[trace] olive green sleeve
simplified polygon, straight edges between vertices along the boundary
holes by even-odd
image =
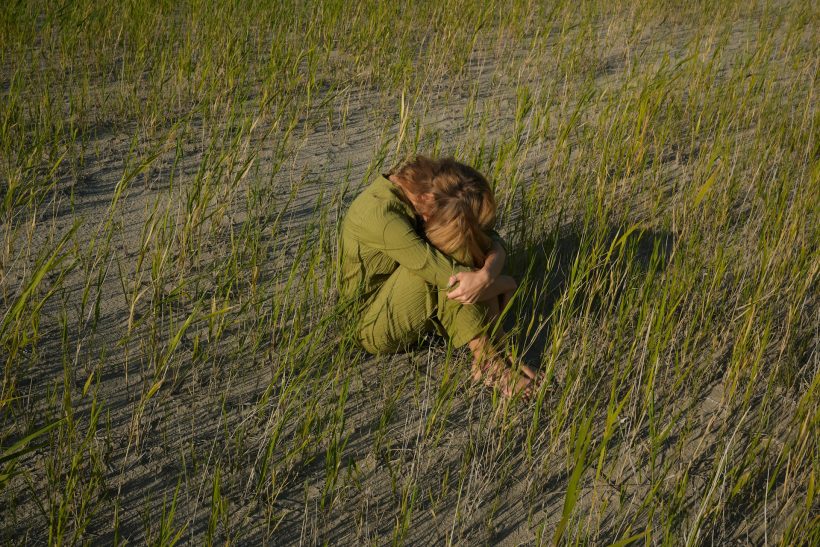
[[[365,231],[363,242],[375,249],[382,251],[401,265],[414,272],[427,282],[441,289],[448,288],[449,277],[457,272],[472,271],[467,267],[459,264],[433,246],[419,235],[405,216],[393,213],[389,213],[385,215],[383,223],[374,220],[373,225],[379,226]]]

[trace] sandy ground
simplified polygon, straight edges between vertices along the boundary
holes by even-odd
[[[103,359],[102,375],[91,380],[103,405],[104,438],[90,440],[104,467],[104,481],[97,490],[99,508],[87,529],[87,538],[97,544],[111,544],[114,499],[118,507],[119,535],[137,545],[145,539],[145,520],[161,514],[163,501],[179,488],[175,522],[191,522],[182,538],[198,544],[207,530],[213,486],[212,465],[221,462],[222,491],[229,509],[226,529],[242,544],[328,543],[355,544],[390,537],[396,525],[395,509],[411,476],[420,486],[405,541],[415,544],[527,544],[549,535],[560,518],[567,477],[564,454],[546,455],[536,469],[524,463],[522,437],[501,427],[489,412],[490,393],[459,378],[451,409],[435,446],[422,432],[433,392],[441,382],[445,347],[439,339],[414,353],[376,359],[366,356],[352,372],[345,411],[348,439],[340,472],[340,495],[330,511],[321,506],[326,456],[294,463],[273,505],[254,493],[253,467],[266,443],[270,407],[258,403],[272,385],[271,361],[276,359],[275,335],[261,342],[247,341],[248,353],[241,359],[213,359],[211,368],[182,372],[173,387],[163,387],[141,411],[137,406],[150,380],[143,357],[148,338],[169,339],[168,332],[152,333],[138,320],[147,309],[150,293],[131,308],[126,295],[149,285],[146,273],[136,273],[143,229],[151,220],[152,209],[179,211],[174,220],[182,220],[182,205],[203,163],[203,144],[211,134],[226,135],[225,130],[193,119],[171,188],[175,149],[166,149],[148,172],[139,175],[122,194],[110,247],[101,285],[85,294],[83,265],[64,279],[65,290],[45,307],[40,350],[49,366],[34,369],[19,382],[20,390],[33,395],[40,409],[53,405],[53,386],[63,378],[62,343],[56,316],[63,302],[71,313],[67,338],[78,347],[70,381],[81,391],[94,364]],[[270,255],[259,276],[270,280],[290,270],[299,242],[319,205],[332,203],[330,225],[378,168],[371,165],[382,144],[398,132],[395,98],[388,102],[377,89],[351,89],[328,98],[337,111],[348,109],[346,128],[336,120],[303,119],[294,129],[287,160],[275,173],[270,161],[281,133],[264,120],[245,136],[244,157],[252,160],[247,173],[234,189],[221,189],[213,201],[222,242],[228,241],[248,218],[268,219],[271,228],[262,231]],[[611,476],[585,475],[579,503],[601,516],[602,541],[622,536],[632,523],[619,521],[604,508],[628,497],[637,505],[650,482],[647,468],[650,451],[660,467],[667,458],[695,463],[689,481],[691,492],[704,492],[707,470],[717,457],[717,440],[733,433],[732,412],[722,404],[722,385],[717,374],[710,386],[687,395],[685,404],[698,409],[675,426],[665,446],[649,447],[639,438],[623,439]],[[93,134],[86,165],[76,180],[72,207],[67,193],[42,213],[44,223],[34,238],[34,245],[82,220],[75,241],[93,241],[110,211],[135,127],[100,126]],[[551,69],[519,57],[517,80],[503,69],[507,63],[489,51],[476,54],[470,64],[473,85],[479,89],[477,111],[489,113],[485,127],[489,137],[506,135],[514,121],[517,83],[536,84]],[[438,89],[426,98],[424,145],[437,138],[446,151],[475,137],[463,128],[469,88]],[[1,527],[5,541],[38,541],[42,532],[30,529],[28,519],[38,514],[34,499],[48,493],[15,478],[18,505]],[[214,262],[200,261],[202,284],[217,283],[222,266],[219,239],[211,236],[200,251]],[[572,259],[574,226],[560,226],[558,273],[544,282],[555,289]],[[663,51],[675,56],[688,37],[684,28],[646,45],[659,61]],[[267,179],[269,210],[251,209],[243,195],[251,181]],[[717,535],[742,542],[759,540],[761,531],[738,515],[738,528]],[[603,86],[619,82],[619,52],[613,51],[596,79]],[[507,235],[520,217],[515,196],[506,196],[500,232]],[[224,335],[232,347],[242,347],[243,323],[236,319]],[[194,331],[185,335],[177,361],[182,371],[193,350]],[[683,428],[694,440],[684,454],[668,453]],[[81,304],[84,297],[100,302],[97,331],[84,328],[95,309]],[[524,165],[533,168],[547,161],[548,147],[532,150]],[[390,439],[383,444],[376,438],[379,422],[386,414]],[[669,159],[670,203],[675,200],[676,159]],[[188,289],[189,280],[168,280],[167,293]],[[90,413],[89,397],[74,402],[79,416]],[[648,249],[656,238],[667,245],[674,233],[651,233]],[[310,181],[288,200],[293,184],[307,177]],[[168,317],[184,318],[185,311],[168,307]],[[458,475],[469,458],[470,481]],[[544,340],[535,340],[531,352],[536,358]],[[467,455],[464,448],[474,442],[478,451]],[[350,189],[341,196],[340,185],[349,180]],[[668,480],[676,480],[676,469],[668,469]],[[716,361],[726,348],[715,348]],[[246,443],[243,450],[229,443]],[[129,334],[129,320],[137,322]]]

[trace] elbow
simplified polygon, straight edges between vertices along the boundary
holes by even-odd
[[[518,286],[518,285],[517,281],[511,276],[507,275],[505,277],[505,281],[506,291],[513,291],[517,290]]]

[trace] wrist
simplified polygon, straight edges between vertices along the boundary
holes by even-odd
[[[481,269],[477,271],[482,277],[483,281],[488,284],[492,284],[497,279],[498,275],[494,275],[493,269],[491,268],[489,264],[485,262],[485,265]]]
[[[486,257],[482,268],[488,276],[490,282],[495,282],[501,274],[506,256],[504,249],[499,245],[497,241],[493,241],[493,246]]]
[[[475,272],[481,276],[482,283],[486,286],[488,286],[495,282],[496,278],[492,275],[492,271],[488,268],[484,267]]]

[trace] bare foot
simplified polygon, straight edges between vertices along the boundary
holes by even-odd
[[[528,365],[522,365],[518,371],[514,370],[506,361],[498,358],[492,358],[481,363],[474,361],[472,369],[472,376],[475,381],[482,380],[489,387],[498,387],[505,398],[511,398],[516,395],[520,395],[525,401],[532,397],[534,381],[538,378],[536,374]]]

